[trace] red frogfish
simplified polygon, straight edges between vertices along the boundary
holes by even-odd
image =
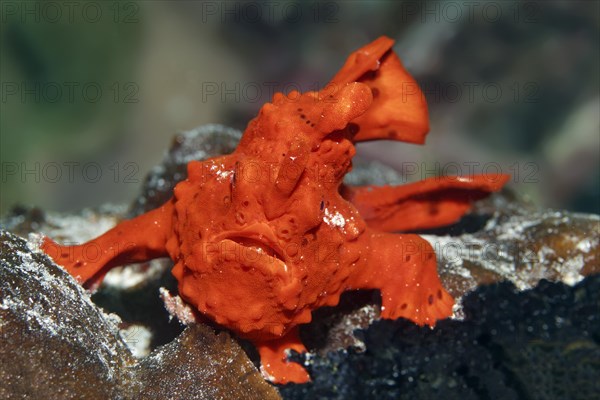
[[[406,318],[422,326],[451,316],[454,300],[440,283],[433,247],[418,235],[400,232],[452,224],[468,211],[472,202],[502,188],[509,177],[501,174],[458,177],[438,177],[399,186],[347,186],[341,181],[351,169],[357,141],[393,140],[422,144],[428,131],[428,114],[423,95],[394,52],[392,39],[382,37],[352,53],[330,83],[322,91],[277,93],[249,123],[234,153],[188,164],[188,178],[176,185],[172,198],[162,206],[130,220],[123,221],[104,234],[83,245],[62,246],[45,237],[41,248],[83,285],[98,284],[111,267],[168,256],[175,262],[172,272],[178,282],[179,296],[205,317],[253,343],[260,354],[263,375],[275,383],[308,382],[310,377],[302,365],[287,360],[286,349],[307,352],[299,336],[299,325],[310,323],[312,311],[320,307],[337,305],[343,291],[377,288],[381,294],[381,317],[389,319]],[[87,260],[84,250],[92,242],[101,255]]]

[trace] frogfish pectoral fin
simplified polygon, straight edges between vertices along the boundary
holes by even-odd
[[[430,178],[422,181],[398,186],[367,186],[359,187],[345,186],[342,190],[342,195],[355,206],[367,223],[369,227],[387,232],[398,231],[407,231],[432,228],[451,224],[458,221],[465,213],[469,211],[473,202],[487,196],[492,192],[499,191],[511,177],[502,173],[492,175],[476,175],[465,177],[450,176]]]
[[[416,235],[406,234],[392,234],[369,230],[366,234],[370,235],[370,250],[365,268],[353,277],[351,283],[353,289],[379,289],[381,293],[382,303],[381,317],[388,319],[406,318],[420,325],[434,325],[436,321],[450,317],[454,303],[452,296],[443,288],[437,272],[437,264],[434,250],[428,242]]]
[[[123,221],[102,235],[85,243],[76,245],[60,245],[46,236],[40,248],[53,259],[57,264],[63,266],[80,283],[89,288],[97,286],[111,268],[129,263],[140,262],[168,255],[165,246],[169,234],[170,234],[173,215],[173,201],[172,199],[160,207],[130,220]]]

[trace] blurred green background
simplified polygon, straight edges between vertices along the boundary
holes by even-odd
[[[426,147],[379,141],[358,146],[360,157],[380,160],[404,173],[407,181],[427,177],[437,172],[456,173],[504,171],[513,175],[512,187],[541,206],[600,213],[599,1],[564,1],[532,2],[504,1],[224,2],[177,1],[1,2],[0,55],[1,100],[0,121],[2,175],[0,204],[2,215],[16,204],[35,205],[46,209],[69,210],[109,203],[129,203],[137,193],[147,171],[160,161],[175,132],[214,122],[242,129],[275,90],[313,90],[326,84],[351,51],[384,34],[396,39],[395,51],[423,87],[430,107],[431,128]]]

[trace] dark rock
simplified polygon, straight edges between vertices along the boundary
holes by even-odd
[[[541,282],[535,289],[519,292],[510,282],[481,287],[466,297],[464,303],[466,317],[464,321],[443,321],[434,329],[420,328],[404,320],[375,322],[371,327],[359,333],[366,345],[366,351],[360,354],[353,350],[330,353],[325,357],[314,355],[308,359],[308,368],[314,382],[304,385],[293,385],[280,388],[284,399],[326,398],[331,399],[433,399],[437,398],[465,400],[472,399],[592,399],[600,392],[600,283],[600,276],[595,274],[573,287],[560,283]],[[296,355],[297,359],[304,361],[304,357]]]
[[[377,161],[360,159],[360,157],[356,157],[353,161],[353,167],[351,172],[344,177],[344,183],[348,185],[360,186],[365,185],[398,185],[406,183],[406,179],[401,176],[396,170],[389,166]]]

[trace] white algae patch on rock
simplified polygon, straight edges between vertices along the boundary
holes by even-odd
[[[148,356],[150,353],[150,346],[153,334],[146,326],[135,324],[124,328],[119,331],[121,337],[135,358],[142,358]]]
[[[164,302],[165,308],[168,311],[171,318],[174,316],[184,325],[190,325],[198,322],[196,316],[192,307],[184,302],[179,295],[172,295],[166,288],[162,287],[159,290],[162,301]]]
[[[45,223],[40,232],[56,240],[60,240],[64,243],[80,244],[96,237],[104,233],[113,227],[118,223],[118,216],[125,210],[121,207],[113,210],[115,213],[108,214],[95,212],[88,209],[82,210],[81,214],[71,214],[45,213]]]
[[[170,261],[165,263],[163,260],[153,260],[149,262],[141,264],[135,264],[114,268],[107,273],[102,283],[103,285],[110,286],[116,289],[123,290],[127,290],[143,284],[145,281],[156,279],[167,269],[169,269],[171,265]]]

